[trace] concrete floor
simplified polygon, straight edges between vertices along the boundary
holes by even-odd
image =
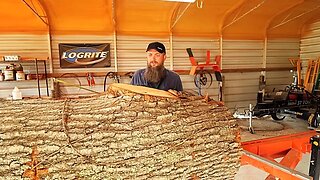
[[[248,130],[249,123],[248,119],[239,119],[238,122],[241,128],[241,136],[242,142],[272,137],[296,133],[300,132],[309,131],[307,122],[304,120],[296,118],[288,117],[281,121],[275,121],[271,119],[272,118],[267,116],[259,119],[252,119],[252,125],[255,133],[251,134]],[[269,174],[251,165],[242,165],[239,170],[235,177],[235,180],[264,180]],[[309,169],[310,157],[310,153],[308,153],[303,155],[302,159],[297,166],[295,170],[308,175]],[[280,161],[281,159],[276,159],[276,161]]]

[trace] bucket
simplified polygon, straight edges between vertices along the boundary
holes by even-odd
[[[16,80],[25,80],[25,73],[22,71],[17,71],[16,76]]]
[[[5,76],[4,80],[6,81],[10,80],[14,80],[14,71],[12,70],[4,70],[4,78]]]

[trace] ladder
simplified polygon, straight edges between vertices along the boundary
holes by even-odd
[[[320,63],[320,62],[319,58],[318,60],[309,60],[308,62],[308,66],[306,72],[306,76],[304,81],[304,85],[305,89],[309,92],[312,92],[318,75]]]
[[[317,96],[318,94],[319,96],[320,88],[319,90],[320,80],[320,71],[317,76],[315,84],[313,88],[312,94]]]

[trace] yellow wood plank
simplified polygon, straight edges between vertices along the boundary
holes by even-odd
[[[158,89],[141,86],[132,85],[128,84],[118,83],[114,83],[109,85],[111,89],[121,89],[129,91],[140,94],[154,96],[170,98],[177,98],[179,97],[175,96],[169,92],[168,91],[160,90]]]
[[[192,66],[190,71],[189,75],[194,75],[196,71],[197,67],[198,66]]]

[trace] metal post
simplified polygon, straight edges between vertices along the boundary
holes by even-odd
[[[48,82],[47,75],[46,61],[47,60],[43,60],[44,64],[45,78],[46,84],[47,96],[49,96]]]
[[[255,133],[252,125],[252,117],[253,113],[252,104],[249,104],[249,125],[248,129],[251,134],[254,134]]]
[[[309,176],[312,176],[314,180],[315,179],[320,179],[320,151],[319,147],[320,143],[320,135],[316,135],[310,138],[310,142],[312,145],[311,152],[311,156],[309,170]]]
[[[40,86],[39,74],[38,69],[38,62],[37,58],[35,59],[36,73],[37,82],[38,94],[39,99],[41,97]]]

